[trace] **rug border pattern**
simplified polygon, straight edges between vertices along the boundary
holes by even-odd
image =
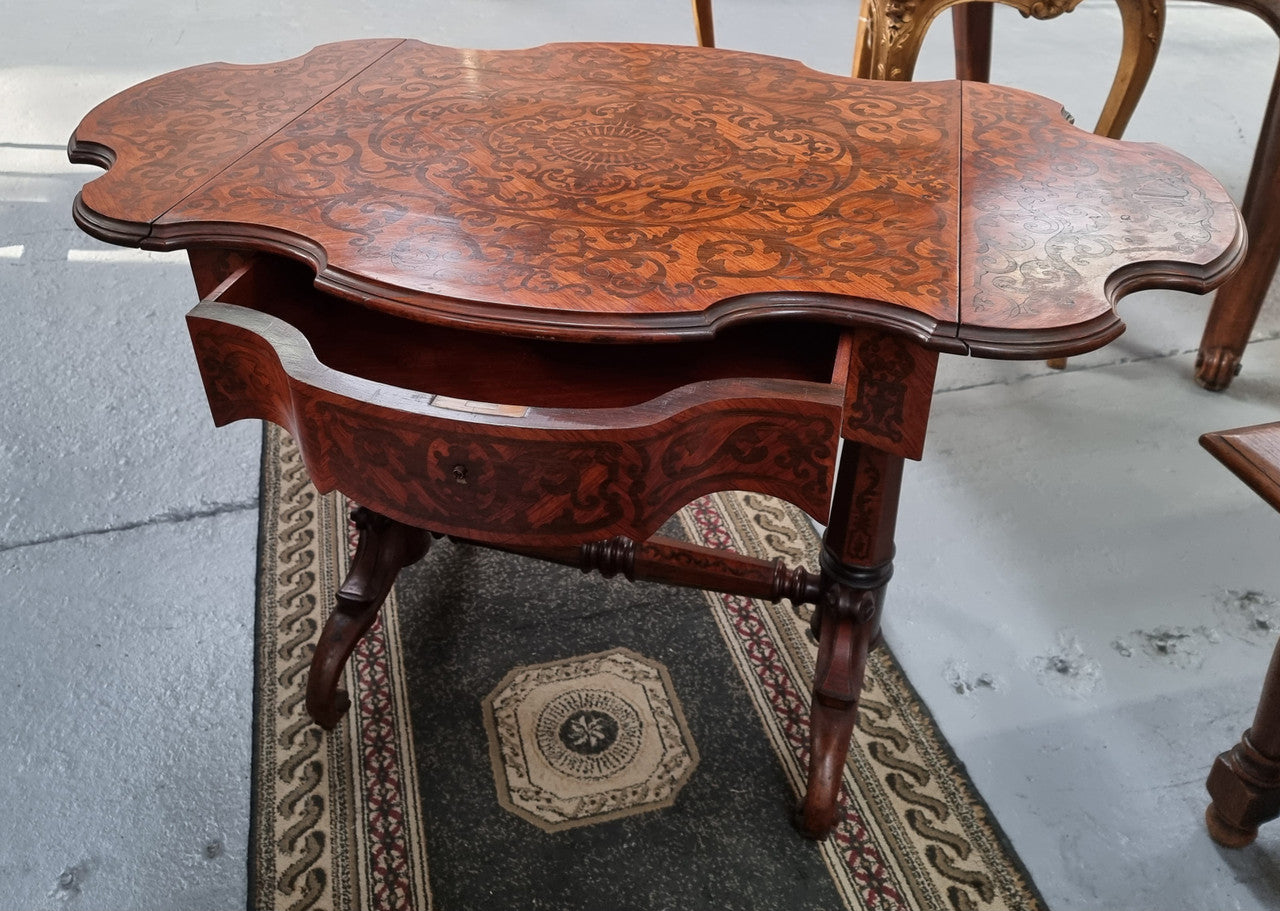
[[[359,646],[346,672],[353,710],[329,737],[305,721],[299,677],[350,557],[345,501],[338,495],[317,496],[286,433],[268,423],[264,436],[255,699],[253,824],[250,857],[250,909],[301,911],[310,908],[432,908],[427,855],[394,591],[371,635]],[[819,849],[846,908],[1044,909],[1038,892],[887,648],[873,653],[842,799],[843,819],[836,834]],[[707,603],[795,794],[803,789],[809,695],[816,649],[806,632],[808,616],[785,601],[777,606],[708,592]],[[804,513],[789,504],[754,494],[730,493],[702,498],[679,515],[693,541],[814,566],[818,542]],[[770,687],[782,686],[787,698],[769,698]]]
[[[887,646],[872,652],[841,798],[843,817],[832,837],[822,844],[824,860],[850,907],[1044,909],[1043,899],[980,795],[960,770],[962,766]],[[807,764],[807,718],[817,645],[807,636],[808,611],[796,611],[789,603],[751,602],[755,615],[743,624],[742,599],[715,593],[705,594],[728,646],[740,659],[737,665],[797,796],[802,792]],[[695,542],[816,566],[819,541],[806,514],[789,503],[751,493],[723,493],[706,496],[681,513],[681,522]],[[768,624],[773,642],[789,644],[786,662],[796,673],[803,705],[771,696],[777,684],[763,678],[752,680],[748,668],[760,676],[760,662],[752,659],[752,624]],[[926,845],[922,853],[899,851],[891,868],[877,866],[859,842],[868,831],[875,832],[875,841],[901,846],[921,838]],[[902,751],[892,730],[871,721],[871,716],[894,717],[910,733],[911,753]],[[894,804],[908,804],[904,814]]]
[[[270,423],[264,425],[255,664],[255,709],[249,891],[249,911],[305,911],[324,908],[394,910],[432,908],[425,843],[398,626],[398,604],[393,591],[374,626],[355,651],[344,676],[344,686],[352,695],[352,709],[328,735],[308,720],[303,703],[305,674],[315,641],[349,565],[353,541],[346,501],[340,494],[319,495],[306,476],[296,445],[287,433]]]

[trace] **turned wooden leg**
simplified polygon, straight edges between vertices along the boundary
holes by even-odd
[[[1249,238],[1249,249],[1242,267],[1217,290],[1211,307],[1197,357],[1195,379],[1203,387],[1212,391],[1224,391],[1239,372],[1243,354],[1280,260],[1280,226],[1275,221],[1275,214],[1280,208],[1280,71],[1278,67],[1265,112],[1242,207]]]
[[[1259,825],[1280,817],[1280,644],[1272,657],[1252,726],[1233,749],[1219,755],[1213,765],[1206,785],[1212,800],[1206,812],[1206,822],[1211,835],[1219,844],[1234,848],[1242,847],[1255,840]]]
[[[426,553],[430,542],[430,534],[361,507],[351,513],[359,531],[356,551],[350,571],[336,596],[336,606],[322,630],[310,667],[306,695],[306,709],[314,721],[326,729],[333,729],[351,704],[348,695],[338,687],[342,672],[355,645],[372,624],[400,569],[417,561]]]
[[[839,821],[840,789],[868,655],[879,634],[879,618],[886,585],[892,573],[893,538],[903,462],[901,457],[846,440],[843,448],[830,522],[824,540],[822,559],[823,594],[814,617],[814,629],[819,641],[810,724],[810,756],[806,792],[795,818],[798,830],[809,838],[824,839]]]

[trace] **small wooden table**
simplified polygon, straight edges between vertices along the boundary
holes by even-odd
[[[1205,816],[1209,831],[1216,842],[1228,847],[1242,847],[1256,840],[1259,825],[1280,817],[1280,645],[1276,646],[1268,669],[1253,723],[1235,747],[1219,755],[1212,766],[1207,785],[1212,799]],[[1200,443],[1274,508],[1280,512],[1280,422],[1202,435]]]
[[[402,567],[426,551],[431,531],[626,576],[814,604],[818,638],[808,791],[797,818],[806,835],[823,837],[837,820],[840,775],[890,573],[902,460],[921,458],[938,352],[1015,358],[1075,355],[1121,333],[1113,303],[1140,287],[1212,288],[1232,271],[1244,248],[1240,216],[1220,185],[1189,161],[1159,146],[1113,143],[1069,126],[1057,104],[1014,90],[960,82],[893,84],[822,75],[788,60],[700,48],[581,44],[476,52],[387,39],[325,45],[298,59],[265,66],[208,65],[159,77],[112,98],[88,114],[70,141],[71,158],[110,168],[77,197],[75,220],[97,238],[154,249],[188,248],[201,301],[188,320],[215,421],[263,417],[291,430],[319,489],[339,488],[362,505],[356,563],[316,649],[307,708],[326,727],[345,710],[339,672]],[[729,487],[782,496],[828,526],[818,573],[655,538],[665,519],[695,497]]]

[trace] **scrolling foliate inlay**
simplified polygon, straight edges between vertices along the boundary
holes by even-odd
[[[784,315],[894,329],[936,349],[1041,356],[1092,348],[1121,331],[1110,304],[1139,286],[1211,290],[1243,253],[1238,217],[1226,193],[1200,168],[1158,146],[1111,143],[1065,125],[1057,106],[1017,91],[976,84],[866,81],[820,74],[792,61],[707,48],[578,44],[509,51],[457,50],[408,41],[360,41],[326,46],[282,65],[199,67],[146,82],[95,108],[72,139],[71,156],[111,168],[85,189],[76,209],[78,222],[96,237],[155,248],[230,247],[285,253],[312,263],[321,289],[398,315],[471,328],[576,340],[661,340],[702,335],[735,321]],[[872,13],[894,17],[893,39],[907,43],[936,9],[926,0],[876,0]]]
[[[218,174],[225,167],[295,117],[300,109],[342,85],[373,59],[400,44],[397,39],[374,42],[344,42],[325,45],[301,57],[267,65],[208,64],[160,76],[100,104],[81,122],[70,144],[73,160],[103,164],[98,147],[107,148],[112,169],[83,188],[84,202],[99,214],[134,221],[150,220]]]
[[[958,132],[957,86],[868,86],[821,76],[789,61],[711,50],[641,46],[553,46],[518,52],[460,51],[407,42],[224,172],[215,185],[179,205],[164,221],[251,221],[314,238],[324,246],[330,265],[409,290],[467,299],[540,306],[600,312],[629,310],[637,299],[654,310],[697,311],[735,294],[772,290],[834,292],[893,303],[954,319],[954,185]]]
[[[1217,182],[1195,180],[1196,166],[1185,158],[1153,144],[1125,143],[1096,137],[1065,123],[1058,106],[1042,98],[997,87],[966,85],[965,159],[962,178],[967,202],[962,218],[963,236],[973,239],[961,265],[962,320],[966,326],[1026,329],[1078,324],[1111,314],[1113,290],[1109,284],[1130,265],[1145,264],[1152,275],[1166,264],[1170,272],[1155,284],[1177,286],[1181,263],[1212,271],[1217,257],[1229,261],[1240,252],[1221,240],[1238,236],[1238,211]],[[1015,157],[1021,164],[1015,175],[1010,166]],[[1199,291],[1198,278],[1185,283]]]
[[[634,429],[613,440],[558,438],[508,428],[464,427],[401,415],[370,417],[345,403],[322,395],[285,421],[299,439],[312,476],[323,489],[342,476],[346,493],[435,530],[483,541],[527,544],[580,543],[583,538],[621,534],[644,541],[680,507],[704,494],[723,489],[740,489],[785,496],[823,521],[831,493],[838,427],[822,408],[794,402],[793,414],[781,414],[774,403],[728,408],[720,402],[674,419],[692,429],[667,441],[670,425]]]

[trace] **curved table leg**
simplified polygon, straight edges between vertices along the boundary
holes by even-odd
[[[306,710],[313,720],[325,729],[333,729],[351,704],[348,695],[338,688],[343,669],[356,644],[372,624],[399,571],[424,556],[430,544],[430,534],[424,530],[403,524],[360,506],[352,514],[359,531],[357,548],[349,574],[337,594],[336,605],[321,633],[310,667],[307,685]]]
[[[836,583],[828,588],[814,616],[815,631],[820,640],[810,720],[810,759],[805,796],[796,814],[795,824],[802,835],[815,839],[825,839],[839,820],[839,800],[843,774],[856,716],[868,653],[878,633],[879,609],[883,599],[884,586],[871,590],[863,590]]]
[[[840,820],[839,799],[842,779],[862,685],[868,652],[877,640],[885,587],[892,573],[893,540],[903,463],[902,457],[846,440],[842,451],[830,523],[823,540],[821,585],[824,591],[813,620],[819,644],[810,721],[810,754],[806,793],[794,820],[801,834],[818,840],[826,837]]]
[[[1272,657],[1252,726],[1234,748],[1217,756],[1206,784],[1212,800],[1206,812],[1206,823],[1213,840],[1227,847],[1238,848],[1249,844],[1257,837],[1258,825],[1280,817],[1280,644]]]

